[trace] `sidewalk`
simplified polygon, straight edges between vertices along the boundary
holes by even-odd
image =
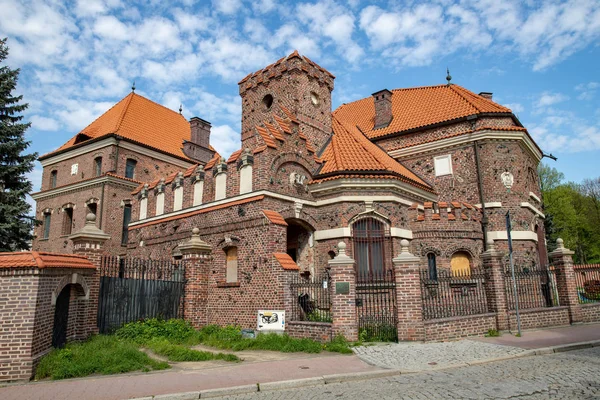
[[[379,361],[387,359],[388,364],[383,367],[367,364],[354,355],[338,355],[327,353],[316,355],[294,355],[292,359],[209,366],[202,369],[183,369],[176,367],[168,371],[162,371],[54,381],[36,382],[0,388],[0,398],[4,400],[55,399],[117,400],[162,395],[173,393],[196,392],[195,399],[199,391],[230,388],[246,385],[253,385],[239,389],[245,392],[256,391],[256,384],[260,383],[261,390],[272,390],[283,387],[303,386],[361,379],[383,375],[409,373],[485,363],[501,359],[546,354],[555,346],[564,350],[577,343],[597,341],[600,346],[600,323],[539,330],[525,331],[520,339],[507,333],[500,337],[492,338],[471,338],[467,340],[441,343],[405,343],[369,346],[355,349],[366,360],[370,357]],[[298,382],[284,382],[292,380],[305,380]],[[535,349],[544,349],[536,353]]]

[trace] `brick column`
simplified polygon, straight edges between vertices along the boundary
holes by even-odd
[[[487,244],[487,250],[481,256],[486,276],[485,288],[488,305],[491,310],[496,313],[497,330],[506,330],[510,329],[509,323],[505,284],[502,261],[503,254],[497,250],[495,248],[493,239],[488,239]]]
[[[97,322],[100,283],[100,273],[101,261],[103,253],[103,244],[111,237],[96,227],[96,215],[90,212],[86,217],[86,225],[78,232],[72,234],[69,238],[73,243],[73,253],[86,256],[97,268],[91,276],[86,276],[86,280],[89,288],[89,299],[86,312],[85,323],[82,332],[86,337],[91,334],[98,333],[98,320]]]
[[[207,324],[208,285],[209,275],[209,269],[212,258],[210,254],[212,249],[210,245],[200,239],[200,230],[197,228],[192,228],[192,236],[190,240],[178,246],[183,258],[183,263],[185,270],[185,281],[184,294],[183,315],[184,319],[190,322],[195,328],[199,328]]]
[[[582,322],[581,309],[578,298],[577,287],[573,264],[572,256],[574,252],[565,248],[563,240],[560,237],[557,241],[557,248],[549,254],[550,258],[555,269],[556,282],[560,306],[567,306],[569,310],[570,323]]]
[[[425,340],[425,329],[423,317],[423,310],[420,277],[420,259],[409,252],[409,240],[401,239],[401,252],[393,261],[396,284],[396,295],[398,318],[397,326],[398,328],[398,339],[414,341]]]
[[[358,340],[358,329],[356,309],[356,299],[355,286],[356,282],[355,271],[355,260],[350,257],[346,254],[346,243],[340,241],[338,244],[339,253],[335,258],[328,261],[331,277],[331,290],[333,314],[332,317],[332,331],[334,337],[340,334],[344,336],[347,340],[352,342]]]

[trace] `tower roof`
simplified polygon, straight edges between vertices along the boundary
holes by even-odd
[[[46,158],[90,140],[112,135],[118,135],[129,140],[158,150],[180,158],[189,159],[182,151],[183,140],[190,141],[191,131],[189,122],[180,114],[133,92],[132,92],[103,114],[63,145],[53,152],[43,155],[40,159]]]

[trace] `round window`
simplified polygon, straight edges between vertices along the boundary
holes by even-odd
[[[264,96],[262,100],[263,103],[267,109],[271,108],[273,101],[274,100],[272,95],[268,94]]]
[[[319,97],[315,92],[310,92],[310,97],[312,104],[316,106],[319,105],[320,102]]]

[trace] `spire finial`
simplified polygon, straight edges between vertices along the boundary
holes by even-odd
[[[135,79],[132,84],[132,88],[131,86],[132,92],[135,92],[136,87],[135,86]]]
[[[182,113],[182,104],[180,104],[179,111],[180,116]]]
[[[452,78],[449,71],[449,69],[447,66],[447,74],[446,78],[447,82],[447,85],[450,85],[451,84],[451,80]]]

